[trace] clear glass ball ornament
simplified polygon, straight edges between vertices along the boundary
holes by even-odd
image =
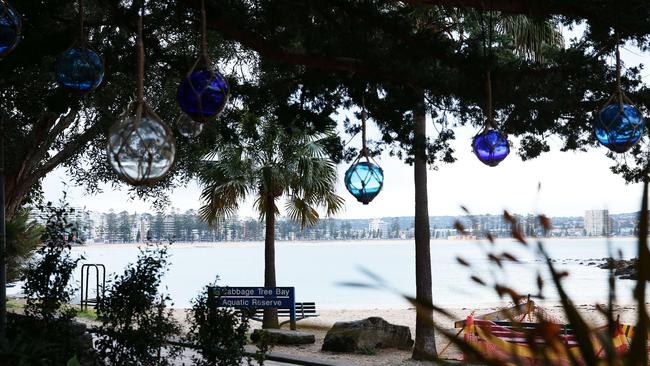
[[[181,135],[187,138],[194,138],[200,135],[203,130],[204,124],[195,121],[189,116],[183,113],[179,117],[176,122],[176,128]]]
[[[174,136],[169,127],[158,118],[145,104],[139,121],[136,114],[137,104],[129,109],[110,129],[107,152],[111,166],[121,179],[132,185],[150,185],[163,178],[173,165],[176,151]]]

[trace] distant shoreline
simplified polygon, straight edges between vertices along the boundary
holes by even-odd
[[[291,241],[277,240],[274,243],[284,246],[301,245],[324,245],[361,244],[369,246],[380,245],[389,245],[403,243],[413,243],[413,239],[365,239],[343,240],[335,239],[337,240],[295,240]],[[241,247],[256,247],[264,244],[264,241],[228,241],[226,242],[175,242],[170,246],[180,248],[207,248],[220,247],[224,248]],[[154,245],[155,243],[92,243],[75,246],[75,248],[135,248],[150,245]],[[564,237],[542,238],[543,242],[550,242],[564,240],[610,240],[614,241],[634,239],[637,237],[631,236],[617,237]],[[444,242],[447,243],[459,242],[457,243],[472,242],[486,242],[486,238],[478,239],[431,239],[431,245]],[[516,241],[512,238],[496,238],[496,241]]]

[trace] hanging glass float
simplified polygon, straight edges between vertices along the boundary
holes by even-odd
[[[477,158],[483,163],[492,167],[496,166],[507,157],[510,151],[510,145],[506,134],[499,131],[494,120],[493,114],[491,72],[489,68],[486,71],[485,87],[486,97],[485,113],[486,117],[485,128],[472,139],[472,149]]]
[[[138,52],[138,76],[136,93],[137,97],[136,101],[130,104],[118,121],[111,127],[108,138],[107,153],[110,164],[119,177],[128,183],[134,185],[150,185],[162,179],[171,168],[174,162],[176,149],[174,136],[170,129],[150,108],[144,101],[144,47],[142,39],[142,20],[144,12],[143,4],[138,22],[138,36],[137,40]]]
[[[372,163],[369,158],[365,155],[366,161],[359,161],[362,156],[361,154],[354,163],[346,171],[344,180],[346,188],[358,201],[366,205],[372,201],[380,192],[383,186],[384,177],[382,168],[377,165]]]
[[[89,48],[84,30],[84,11],[83,0],[79,0],[79,14],[80,32],[79,39],[64,53],[60,56],[56,66],[56,71],[57,81],[60,85],[79,93],[86,93],[92,91],[100,85],[104,76],[104,67],[102,59],[96,52]]]
[[[205,123],[215,118],[224,110],[229,98],[229,87],[225,78],[216,70],[212,67],[211,62],[208,56],[207,45],[207,39],[206,16],[204,0],[202,0],[201,18],[202,24],[202,32],[201,55],[179,84],[177,91],[177,101],[182,111],[192,118],[195,122]]]
[[[616,103],[614,104],[609,104],[599,111],[595,126],[595,133],[599,142],[611,150],[617,153],[623,153],[627,151],[639,141],[645,129],[645,123],[641,112],[634,105],[625,103],[621,104]]]
[[[624,93],[621,86],[621,66],[620,53],[617,40],[616,53],[616,88],[604,107],[599,111],[596,119],[594,125],[595,134],[598,141],[603,145],[612,151],[618,153],[623,153],[627,151],[631,148],[639,141],[645,130],[645,124],[642,113]]]
[[[19,16],[11,6],[3,0],[0,0],[0,58],[5,57],[12,52],[19,42],[21,33],[22,22]]]
[[[194,138],[200,135],[203,130],[204,124],[195,121],[186,114],[182,113],[179,117],[176,122],[176,128],[181,135],[187,138]]]
[[[133,185],[150,185],[163,178],[173,165],[175,156],[175,140],[172,132],[146,104],[142,105],[142,113],[139,119],[137,113],[138,103],[134,102],[125,113],[111,128],[109,132],[108,147],[109,161],[115,172],[126,182]]]
[[[229,97],[229,87],[226,80],[218,71],[214,70],[205,62],[201,62],[194,66],[180,84],[177,91],[177,100],[182,111],[192,118],[195,122],[205,123],[218,116],[224,109]]]
[[[492,167],[496,166],[507,157],[510,151],[509,142],[506,135],[492,128],[486,128],[474,137],[472,143],[473,152],[482,163]]]
[[[365,205],[369,204],[380,192],[383,186],[384,177],[383,170],[374,160],[370,155],[370,151],[367,147],[366,138],[366,119],[365,102],[361,113],[362,129],[362,148],[359,155],[345,173],[344,181],[346,188],[357,200]]]
[[[104,66],[102,61],[98,54],[84,45],[80,46],[75,45],[67,50],[59,59],[56,68],[57,82],[61,85],[74,91],[81,93],[91,92],[99,86],[103,80],[104,74]]]

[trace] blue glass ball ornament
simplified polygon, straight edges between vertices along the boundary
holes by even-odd
[[[57,82],[63,86],[78,92],[85,93],[92,91],[100,85],[104,76],[104,66],[102,61],[98,54],[92,50],[85,47],[72,47],[65,52],[59,59],[56,68]]]
[[[349,167],[345,174],[344,182],[347,189],[358,201],[366,205],[376,197],[382,189],[384,177],[382,168],[369,162],[357,162]]]
[[[229,87],[225,78],[218,72],[213,70],[208,66],[198,66],[181,81],[177,91],[177,99],[181,110],[191,117],[194,121],[204,123],[218,116],[224,109],[229,97]]]
[[[135,112],[136,108],[135,102],[109,130],[107,153],[110,165],[121,179],[132,185],[150,185],[162,179],[173,166],[176,150],[175,140],[173,134],[167,125],[158,118],[149,108],[145,107],[139,120]]]
[[[19,42],[22,24],[20,17],[10,5],[1,0],[0,1],[0,58],[6,56],[13,51]]]
[[[619,103],[606,105],[599,113],[595,123],[595,134],[600,143],[616,153],[624,153],[637,143],[640,139],[645,129],[645,123],[641,112],[635,106],[628,104],[623,104],[622,111]]]
[[[510,151],[509,142],[506,135],[496,130],[491,129],[487,129],[474,137],[472,144],[472,146],[474,153],[481,162],[492,167],[496,166],[507,157]]]

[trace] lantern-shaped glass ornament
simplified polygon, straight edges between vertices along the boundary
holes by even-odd
[[[20,17],[10,5],[3,0],[0,0],[0,58],[6,56],[13,51],[13,50],[17,45],[20,39],[22,23]]]
[[[85,46],[79,46],[75,45],[69,49],[59,58],[56,69],[57,80],[59,84],[76,92],[85,93],[92,91],[100,85],[104,76],[104,66],[101,58],[97,53]]]
[[[492,167],[496,166],[507,157],[510,151],[509,142],[505,134],[493,129],[488,128],[474,137],[472,142],[472,146],[474,153],[481,162]]]
[[[357,162],[350,166],[346,172],[344,180],[347,190],[360,202],[366,205],[374,199],[380,192],[383,186],[384,175],[381,167],[368,161]]]
[[[179,133],[183,136],[187,138],[194,138],[200,135],[203,130],[204,124],[195,121],[186,114],[182,113],[176,122],[176,127]]]
[[[606,106],[599,112],[595,122],[595,134],[600,143],[616,153],[624,153],[637,143],[640,139],[645,129],[645,124],[642,114],[634,105],[614,103]]]
[[[160,120],[156,114],[143,103],[141,118],[137,118],[137,103],[133,103],[122,117],[111,128],[109,132],[108,148],[109,162],[120,178],[133,185],[150,185],[163,178],[173,165],[175,154],[175,142],[174,137],[169,127]]]
[[[177,99],[181,110],[191,117],[194,121],[204,123],[218,116],[224,109],[229,97],[229,87],[225,78],[217,71],[212,69],[207,62],[199,62],[183,79],[180,84],[177,91]]]

